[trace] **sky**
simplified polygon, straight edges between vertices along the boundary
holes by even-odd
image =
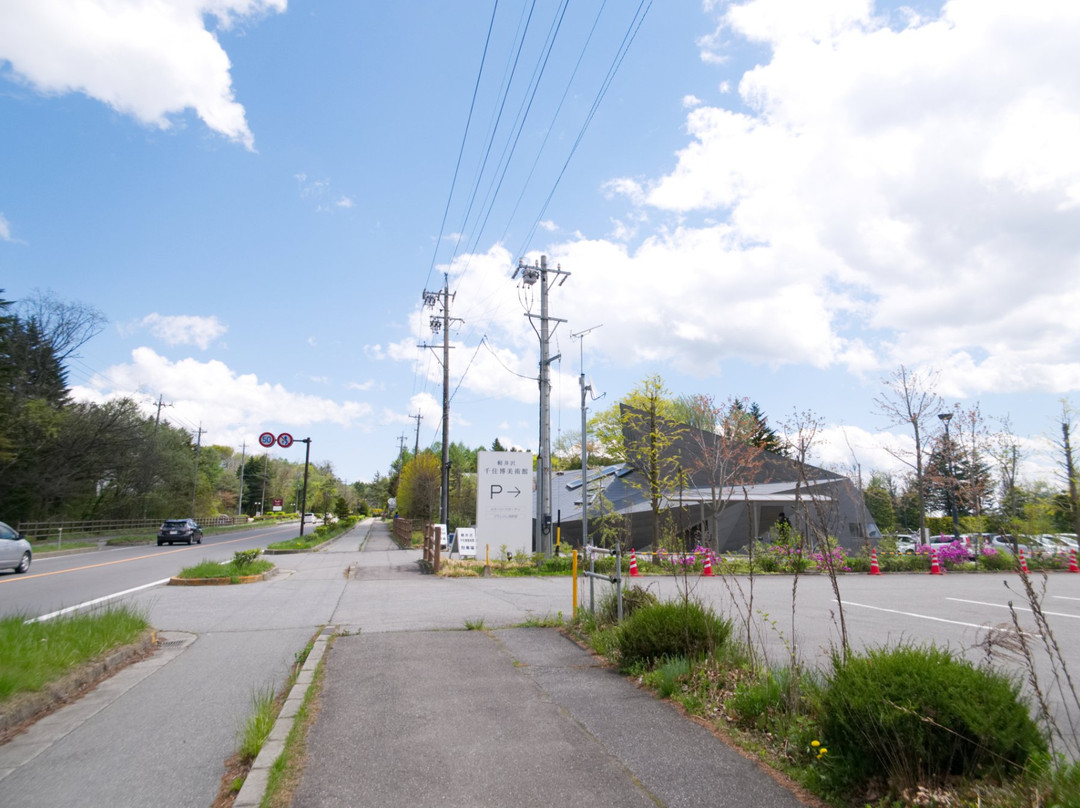
[[[475,447],[500,443],[536,451],[538,440],[538,290],[511,278],[519,259],[568,272],[550,291],[553,435],[579,430],[581,372],[594,390],[589,413],[611,406],[653,373],[675,394],[756,401],[776,429],[809,411],[825,425],[813,458],[828,466],[895,471],[911,430],[892,425],[875,405],[887,377],[901,365],[934,379],[946,409],[977,407],[993,430],[1005,419],[1024,443],[1026,475],[1050,477],[1062,398],[1080,399],[1080,5],[1072,0],[814,0],[575,0],[397,0],[37,0],[0,3],[0,288],[9,301],[44,292],[100,310],[108,324],[68,365],[73,398],[99,402],[126,395],[211,443],[256,451],[261,432],[311,439],[311,456],[351,482],[386,472],[402,447],[424,446],[441,440],[442,376],[440,334],[432,332],[424,294],[450,289],[450,440]],[[303,445],[271,454],[300,461]]]

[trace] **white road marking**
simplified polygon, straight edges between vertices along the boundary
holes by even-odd
[[[165,584],[171,579],[166,578],[160,580],[122,591],[101,597],[79,604],[67,607],[63,609],[27,620],[26,623],[42,622],[71,612],[86,608],[117,598],[149,588]]]
[[[1010,607],[1006,604],[1000,604],[948,597],[946,600],[990,607],[1007,609]],[[1041,612],[1046,615],[1056,616],[1069,618],[1080,619],[1080,615],[1074,614],[1069,614],[1046,611]],[[1014,606],[1017,611],[1032,613],[1033,610],[1024,607]]]
[[[1006,630],[983,624],[977,624],[954,620],[933,616],[874,606],[848,601],[843,601],[841,605],[848,606],[854,606],[882,612],[891,613],[921,619],[952,624],[979,629],[984,629],[996,631],[1002,631]]]

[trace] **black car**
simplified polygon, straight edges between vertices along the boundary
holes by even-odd
[[[201,528],[192,518],[183,519],[167,520],[162,524],[157,537],[157,545],[161,546],[166,543],[183,542],[188,544],[197,543],[201,544],[203,534]]]

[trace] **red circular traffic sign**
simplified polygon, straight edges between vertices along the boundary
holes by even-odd
[[[275,436],[269,432],[265,432],[260,435],[259,439],[259,443],[264,447],[268,448],[274,445],[275,441]]]
[[[277,441],[278,445],[282,448],[288,448],[292,445],[293,441],[293,437],[288,433],[282,433],[278,436]]]

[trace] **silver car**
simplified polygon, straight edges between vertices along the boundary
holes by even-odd
[[[24,534],[18,532],[5,523],[0,522],[0,569],[8,569],[13,570],[17,573],[24,573],[29,569],[32,558],[32,551],[30,543],[25,539]]]

